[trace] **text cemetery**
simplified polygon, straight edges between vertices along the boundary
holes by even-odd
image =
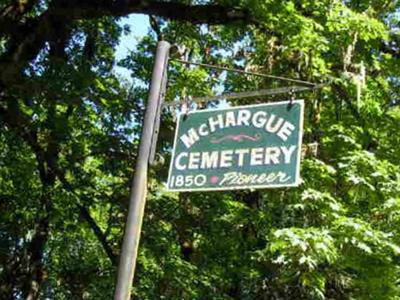
[[[207,110],[190,113],[179,119],[169,177],[168,186],[169,190],[216,190],[225,189],[273,187],[298,185],[299,181],[299,156],[301,145],[301,138],[303,101],[294,101],[293,103],[285,102],[232,108],[221,110]]]

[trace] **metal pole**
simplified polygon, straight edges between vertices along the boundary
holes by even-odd
[[[131,191],[128,216],[124,236],[121,254],[119,263],[117,284],[114,296],[114,300],[130,300],[130,291],[134,275],[142,223],[145,205],[147,190],[147,177],[149,158],[156,115],[159,103],[160,95],[162,88],[162,80],[164,71],[167,66],[170,44],[161,40],[158,44],[153,71],[152,78],[147,106],[145,114],[139,149]]]

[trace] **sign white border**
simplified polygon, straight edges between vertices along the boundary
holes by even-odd
[[[225,108],[208,109],[204,109],[196,111],[191,111],[186,114],[197,114],[205,112],[214,111],[222,111],[239,109],[252,107],[277,105],[282,104],[299,103],[300,105],[299,135],[298,144],[298,149],[297,154],[298,158],[296,168],[295,182],[291,184],[279,184],[267,185],[247,186],[217,187],[195,188],[197,189],[183,188],[178,188],[170,189],[169,185],[171,177],[171,173],[173,165],[173,159],[175,156],[175,151],[179,129],[180,121],[182,114],[178,116],[176,129],[175,130],[174,142],[173,147],[166,186],[168,192],[183,192],[210,191],[224,191],[231,190],[254,189],[272,188],[287,187],[295,187],[300,185],[300,172],[301,150],[303,134],[304,118],[304,99],[300,99],[296,100],[291,100],[275,102],[264,103],[251,105],[244,105]]]

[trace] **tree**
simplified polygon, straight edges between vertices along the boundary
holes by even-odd
[[[398,3],[354,1],[344,3],[327,1],[295,2],[227,1],[198,4],[189,2],[93,1],[7,1],[0,6],[0,114],[1,130],[0,191],[1,219],[0,298],[111,299],[131,179],[156,41],[163,38],[181,45],[183,57],[193,60],[328,83],[324,90],[302,95],[307,104],[304,144],[316,143],[320,146],[317,155],[307,152],[302,164],[303,185],[298,189],[182,194],[166,193],[163,187],[167,166],[153,168],[149,184],[150,190],[133,293],[140,299],[357,299],[395,299],[399,297],[398,226],[400,181],[397,125],[399,120],[399,36]],[[171,61],[167,101],[188,95],[207,95],[218,89],[236,91],[275,87],[278,82],[183,66]],[[120,63],[131,70],[136,83],[130,87],[113,73],[115,47],[124,29],[118,23],[119,18],[131,13],[152,14],[152,29],[135,52]],[[158,153],[169,156],[175,117],[172,110],[163,113]]]

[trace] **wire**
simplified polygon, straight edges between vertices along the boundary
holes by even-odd
[[[295,79],[288,78],[279,76],[269,75],[261,73],[254,72],[250,72],[239,69],[235,69],[222,66],[214,65],[209,64],[192,62],[184,60],[178,59],[170,59],[170,60],[184,64],[196,65],[197,66],[214,69],[221,70],[238,73],[243,74],[256,76],[274,79],[291,82],[311,86],[315,86],[318,84],[312,82]]]

